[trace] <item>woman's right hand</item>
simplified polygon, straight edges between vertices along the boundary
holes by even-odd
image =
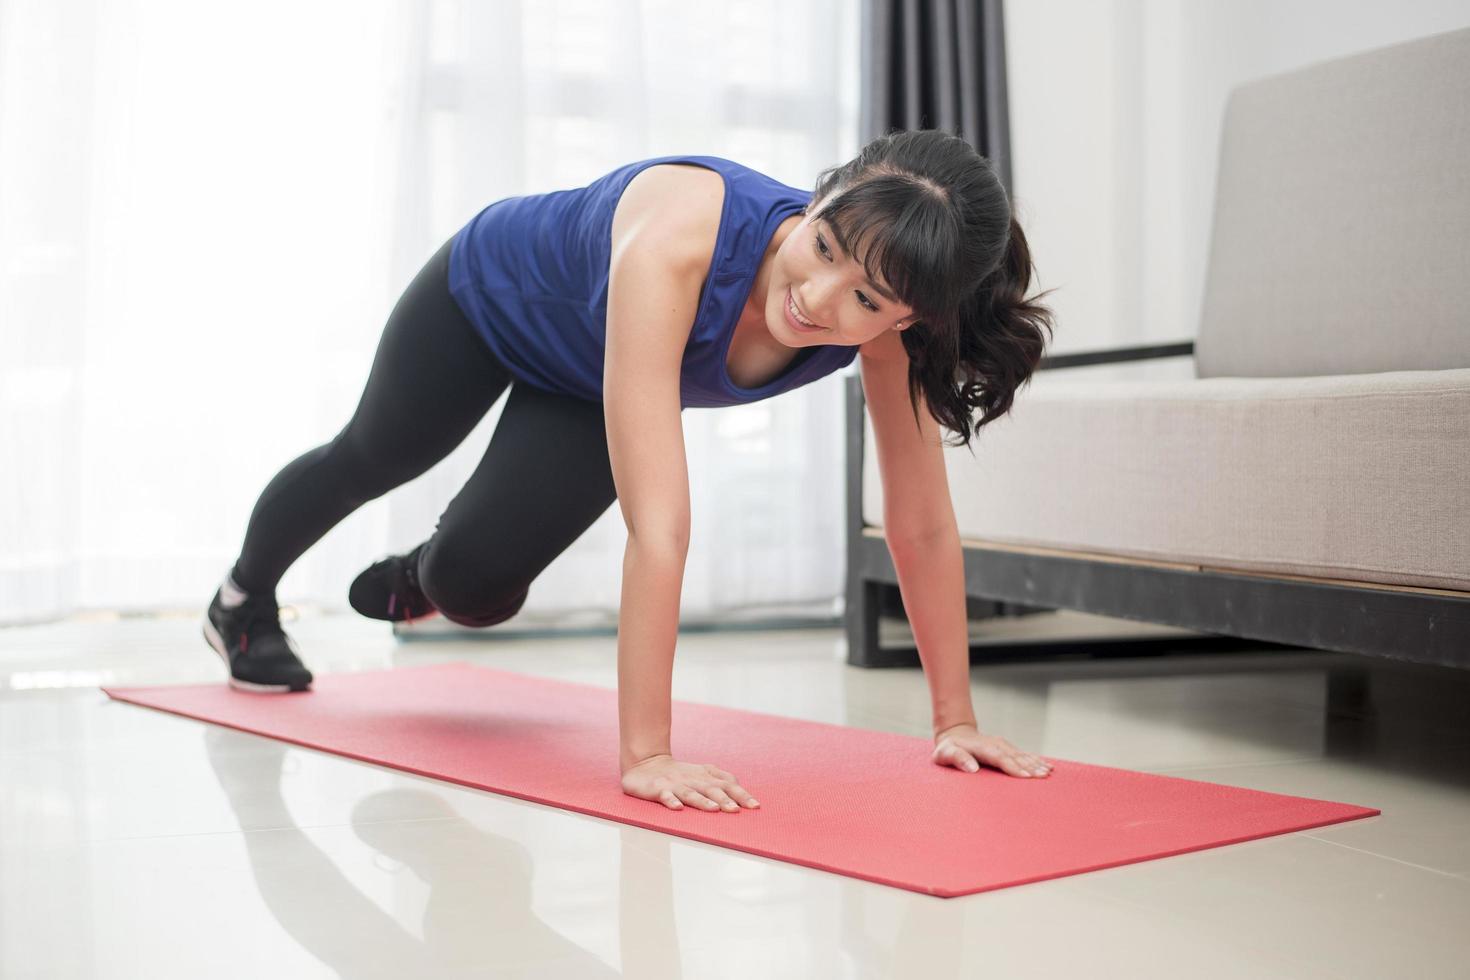
[[[637,763],[623,772],[621,782],[624,793],[639,798],[662,803],[671,809],[681,809],[685,803],[709,811],[738,812],[742,807],[757,808],[759,804],[737,781],[733,775],[712,765],[678,762],[670,755],[656,755]]]

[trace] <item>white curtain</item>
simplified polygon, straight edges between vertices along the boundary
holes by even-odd
[[[255,498],[281,465],[336,434],[357,404],[387,311],[426,257],[486,203],[507,196],[580,185],[629,160],[677,152],[728,156],[799,188],[856,151],[857,3],[837,0],[700,4],[630,0],[259,0],[248,5],[159,0],[5,0],[0,6],[0,624],[47,619],[89,610],[199,610],[236,555]],[[714,620],[782,610],[839,609],[843,574],[841,378],[835,377],[754,406],[684,412],[695,523],[682,603],[685,616]],[[346,585],[365,564],[423,540],[484,449],[504,399],[462,446],[431,472],[352,513],[290,569],[278,590],[283,603],[346,609]],[[616,504],[533,584],[521,622],[607,620],[617,611],[623,531]]]

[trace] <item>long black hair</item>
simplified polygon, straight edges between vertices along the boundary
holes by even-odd
[[[1051,310],[1026,297],[1032,274],[1031,251],[992,163],[964,140],[939,130],[893,131],[870,141],[852,161],[820,172],[808,212],[830,224],[843,252],[860,259],[869,277],[885,281],[917,318],[900,336],[909,358],[909,392],[917,426],[920,390],[935,421],[961,437],[954,445],[970,446],[971,422],[975,431],[1010,410],[1016,390],[1028,381],[1039,360],[1053,321]]]

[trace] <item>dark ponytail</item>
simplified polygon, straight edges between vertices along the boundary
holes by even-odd
[[[908,383],[917,426],[920,391],[935,421],[960,437],[953,445],[969,446],[971,433],[1010,411],[1016,391],[1029,380],[1040,359],[1053,322],[1052,311],[1036,302],[1046,294],[1028,298],[1033,266],[1026,238],[991,162],[958,137],[934,130],[893,132],[871,141],[853,161],[820,174],[813,197],[814,215],[830,223],[846,253],[859,256],[870,276],[882,275],[918,319],[900,335],[910,361]]]
[[[917,420],[918,392],[922,390],[934,419],[962,437],[952,445],[969,445],[971,420],[977,435],[981,427],[1009,412],[1017,390],[1028,381],[1042,355],[1046,333],[1051,331],[1051,311],[1025,296],[1030,284],[1032,266],[1028,244],[1020,225],[1011,217],[1007,247],[1000,265],[960,306],[952,327],[933,328],[923,320],[900,335],[910,359],[909,389]],[[978,409],[982,413],[977,421],[971,413]]]

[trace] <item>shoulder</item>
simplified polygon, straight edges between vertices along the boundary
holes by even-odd
[[[908,354],[902,343],[900,334],[893,330],[885,330],[877,336],[858,346],[863,364],[900,366],[906,369],[909,359]]]
[[[615,208],[612,225],[612,252],[614,259],[624,250],[635,245],[642,252],[653,251],[677,266],[702,272],[707,270],[713,254],[724,202],[725,187],[722,175],[716,171],[690,164],[656,164],[639,172],[626,185]]]

